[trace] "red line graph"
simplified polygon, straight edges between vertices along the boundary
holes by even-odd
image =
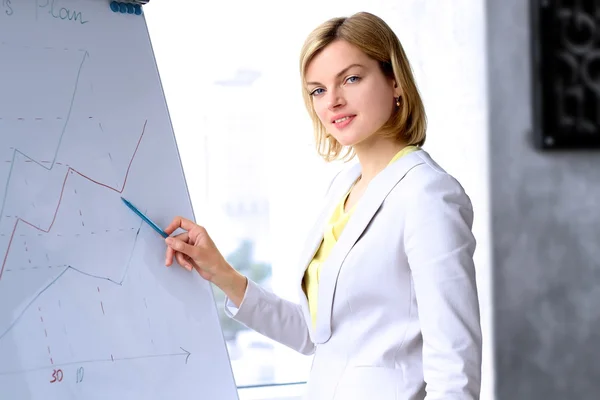
[[[91,182],[95,184],[111,190],[119,194],[123,192],[126,186],[131,166],[134,160],[145,132],[147,121],[146,119],[143,126],[142,131],[130,160],[120,189],[116,188],[93,179],[77,170],[72,167],[68,167],[62,186],[59,198],[53,217],[52,221],[47,229],[39,227],[30,222],[18,217],[15,223],[9,240],[7,249],[3,259],[2,265],[0,269],[0,281],[2,278],[7,261],[15,234],[18,227],[21,222],[41,232],[46,233],[50,232],[56,220],[58,212],[60,208],[65,189],[69,176],[75,173]]]

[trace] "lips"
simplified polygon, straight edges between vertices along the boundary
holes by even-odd
[[[352,114],[337,114],[339,115],[335,115],[332,119],[331,122],[335,124],[338,123],[344,122],[344,121],[354,117],[356,116]]]
[[[347,126],[353,121],[356,116],[357,115],[353,115],[349,114],[350,115],[340,115],[336,116],[332,119],[332,123],[337,129],[341,129]]]

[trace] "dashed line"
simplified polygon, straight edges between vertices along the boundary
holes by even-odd
[[[23,160],[19,162],[29,163],[46,164],[52,164],[52,161],[45,160],[41,161],[34,161],[27,159],[29,160]],[[54,162],[54,165],[58,165],[68,167],[70,167],[70,165],[59,162]],[[10,160],[6,160],[3,162],[7,163],[11,163],[14,161]]]
[[[42,324],[42,326],[44,330],[45,337],[48,338],[48,334],[45,326],[41,307],[38,307],[38,311],[40,312],[40,320]],[[49,358],[52,365],[54,364],[52,356],[51,348],[50,347],[48,343],[47,345],[47,349]]]
[[[152,333],[152,328],[151,324],[150,319],[151,318],[147,317],[147,321],[150,333],[150,336]],[[148,309],[148,307],[147,302],[145,296],[144,299],[144,304],[146,309]],[[150,340],[152,345],[154,345],[154,341],[152,336],[151,335]]]
[[[11,268],[5,269],[5,272],[27,271],[30,270],[48,269],[55,268],[64,268],[69,266],[65,264],[61,265],[55,265],[39,266],[23,267],[15,268]]]
[[[118,229],[108,229],[101,231],[93,231],[81,233],[75,233],[70,235],[77,237],[88,234],[91,235],[95,235],[101,233],[122,232],[133,231],[139,228],[120,228]],[[26,238],[27,237],[31,237],[35,236],[39,237],[46,236],[55,235],[58,237],[65,237],[69,235],[61,233],[34,233],[32,234],[20,234],[15,236]],[[5,233],[0,233],[0,237],[8,237],[12,235]],[[10,216],[5,216],[8,217]]]
[[[20,48],[39,50],[41,49],[44,50],[63,51],[67,51],[86,52],[87,50],[79,48],[77,49],[73,49],[65,47],[61,48],[46,46],[38,47],[26,45],[17,45],[6,43],[8,42],[1,41],[0,44],[7,47]]]
[[[33,120],[37,121],[50,120],[62,120],[65,118],[58,116],[60,117],[52,117],[48,118],[40,117],[9,117],[11,118],[4,117],[0,117],[0,121],[5,120],[13,120],[15,119],[20,121]],[[95,117],[89,116],[88,119],[92,119]]]
[[[31,258],[29,256],[28,248],[26,240],[24,243],[25,249],[25,253],[27,253],[28,260],[28,264],[30,264],[31,266],[32,261],[31,263]]]
[[[105,311],[102,300],[100,300],[101,309],[103,314],[104,315],[105,315]],[[97,288],[98,293],[100,293],[100,289],[98,285]]]

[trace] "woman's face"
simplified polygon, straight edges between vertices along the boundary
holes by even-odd
[[[311,95],[314,109],[325,129],[331,135],[343,146],[354,146],[370,138],[389,120],[396,105],[396,98],[400,93],[400,89],[396,87],[395,82],[383,74],[378,62],[369,57],[358,48],[342,40],[336,40],[327,46],[313,58],[306,70],[307,89]]]

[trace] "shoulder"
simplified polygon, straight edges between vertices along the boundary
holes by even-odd
[[[408,195],[416,200],[423,200],[430,197],[437,198],[460,199],[470,205],[470,199],[461,183],[444,169],[424,150],[414,153],[420,158],[421,162],[416,165],[407,172],[402,181],[403,185],[399,185]],[[408,187],[411,190],[404,190]]]
[[[472,202],[461,183],[444,169],[425,151],[421,151],[413,153],[420,158],[420,162],[416,163],[403,177],[396,186],[391,194],[393,204],[402,205],[408,220],[417,223],[428,221],[459,217],[470,225],[474,219]]]

